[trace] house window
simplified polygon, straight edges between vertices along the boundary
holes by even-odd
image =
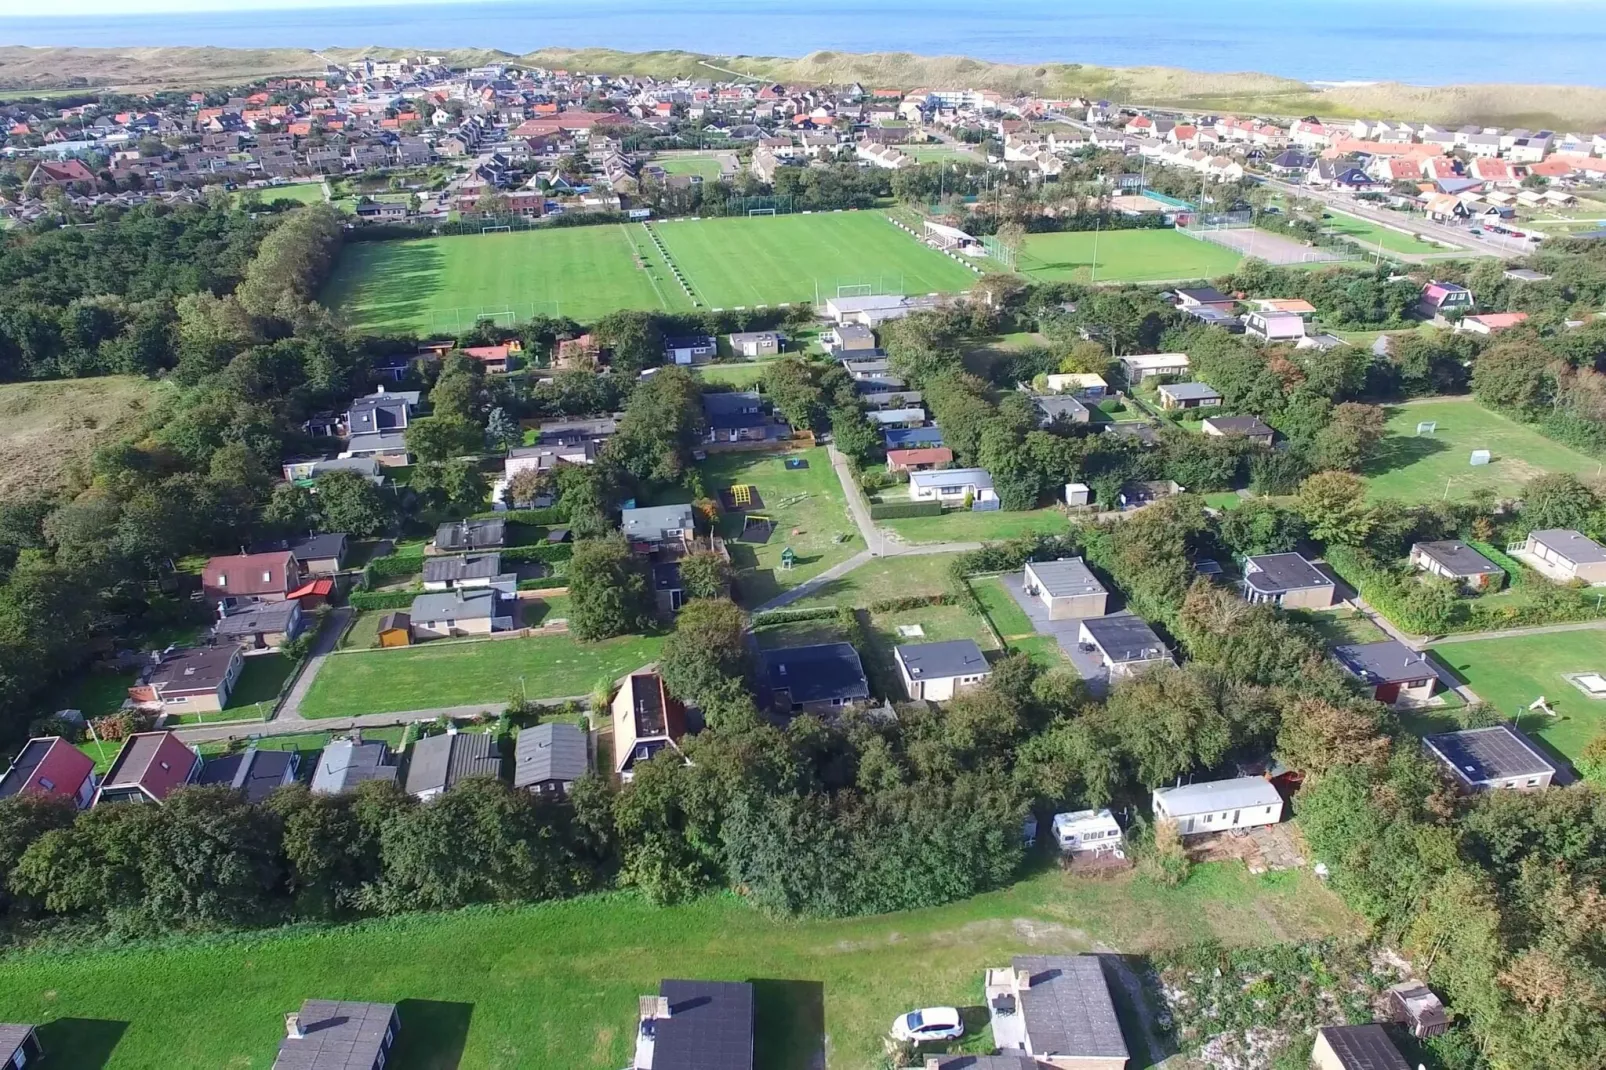
[[[265,570],[262,575],[262,580],[265,584],[271,582],[271,573]]]
[[[1527,781],[1527,786],[1536,786],[1539,784],[1540,778],[1536,776],[1534,777],[1530,777]]]
[[[445,622],[445,626],[449,629],[455,627],[455,620],[449,619]]]
[[[217,576],[217,586],[221,588],[226,587],[227,581],[227,574]]]
[[[171,705],[182,704],[188,702],[188,698],[183,696],[179,696],[177,697],[171,697],[163,699],[164,704]]]

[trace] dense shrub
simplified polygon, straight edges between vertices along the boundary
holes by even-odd
[[[941,502],[929,501],[927,502],[894,502],[871,504],[870,515],[874,520],[940,516],[944,510]]]

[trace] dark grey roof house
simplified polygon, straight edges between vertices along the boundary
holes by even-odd
[[[283,551],[287,550],[306,572],[316,575],[328,575],[340,571],[347,551],[348,537],[345,533],[325,533],[290,539],[270,540],[252,545],[248,551],[253,554]]]
[[[753,985],[743,982],[663,980],[657,997],[642,997],[635,1067],[641,1070],[754,1070]]]
[[[254,803],[262,802],[278,788],[293,782],[299,766],[299,754],[292,750],[262,750],[253,744],[242,752],[227,754],[205,760],[197,784],[204,785],[225,785],[242,792],[248,801]]]
[[[1073,396],[1068,395],[1031,395],[1031,400],[1036,411],[1039,427],[1047,427],[1057,424],[1087,424],[1091,418],[1091,413],[1087,406]]]
[[[463,585],[485,585],[501,573],[501,555],[498,551],[478,553],[458,554],[425,558],[422,579],[426,590],[446,590]]]
[[[1481,553],[1459,540],[1417,542],[1411,549],[1410,560],[1412,565],[1433,575],[1456,580],[1470,587],[1481,589],[1505,576],[1503,569]]]
[[[23,1024],[0,1024],[0,1065],[10,1070],[27,1066],[40,1059],[44,1052],[33,1025]]]
[[[1558,767],[1524,734],[1509,724],[1426,736],[1423,740],[1424,749],[1446,768],[1464,789],[1474,791],[1498,789],[1538,790],[1549,786],[1559,773]]]
[[[1239,436],[1268,445],[1274,441],[1275,431],[1257,416],[1217,416],[1208,418],[1202,422],[1201,430],[1206,434],[1218,437]]]
[[[297,1014],[286,1016],[286,1036],[282,1039],[272,1070],[382,1070],[401,1025],[394,1004],[315,1000],[306,1000]]]
[[[1093,955],[1014,957],[1011,970],[989,970],[987,991],[997,1045],[1003,1053],[1020,1052],[1042,1059],[1062,1059],[1067,1064],[1107,1070],[1124,1066],[1128,1054],[1100,959]]]
[[[567,795],[575,783],[590,770],[586,735],[576,724],[565,722],[549,722],[523,729],[518,734],[515,750],[514,786],[543,794]]]
[[[463,552],[499,548],[505,544],[506,536],[505,521],[497,519],[459,521],[442,524],[438,529],[433,545],[438,552]]]
[[[1327,1070],[1410,1070],[1410,1067],[1379,1024],[1319,1027],[1312,1054],[1312,1065]]]
[[[413,744],[405,784],[407,792],[422,799],[430,799],[448,790],[464,779],[477,776],[499,777],[501,772],[501,758],[495,737],[488,733],[451,731],[442,735],[427,737]]]
[[[991,668],[984,654],[973,639],[961,639],[941,642],[901,645],[895,648],[894,654],[906,692],[911,699],[945,700],[966,686],[978,684],[991,675]]]
[[[363,741],[359,739],[333,739],[323,749],[311,783],[311,791],[322,794],[336,794],[355,789],[359,783],[371,780],[395,781],[398,769],[391,759],[388,745],[382,741]]]
[[[1274,603],[1289,608],[1323,609],[1331,606],[1335,588],[1332,580],[1298,553],[1251,555],[1244,560],[1242,590],[1246,600],[1252,603]]]
[[[858,653],[850,643],[828,643],[768,650],[760,653],[760,678],[769,693],[771,707],[780,713],[813,712],[829,712],[867,700],[870,694],[867,679]]]
[[[1079,641],[1093,647],[1113,676],[1127,676],[1153,666],[1172,663],[1172,658],[1163,641],[1143,619],[1128,612],[1114,615],[1082,619],[1079,626]]]

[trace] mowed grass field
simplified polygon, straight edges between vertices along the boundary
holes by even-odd
[[[1592,476],[1599,471],[1601,462],[1545,437],[1530,428],[1484,408],[1469,398],[1412,402],[1386,408],[1388,433],[1375,457],[1365,470],[1372,496],[1414,502],[1438,499],[1465,499],[1481,488],[1503,497],[1514,497],[1529,480],[1548,471]],[[1471,452],[1481,449],[1491,450],[1492,460],[1488,466],[1471,466]],[[1417,425],[1428,421],[1438,424],[1432,435],[1416,435]]]
[[[1132,282],[1206,279],[1231,272],[1242,259],[1237,253],[1218,245],[1188,237],[1171,230],[1115,230],[1099,232],[1065,232],[1028,235],[1018,255],[1017,270],[1037,281],[1110,282]],[[1096,276],[1094,270],[1095,245],[1097,253]]]
[[[1324,228],[1353,239],[1365,249],[1375,250],[1380,244],[1385,251],[1408,254],[1440,254],[1457,251],[1450,247],[1418,239],[1412,235],[1403,233],[1360,218],[1337,213],[1330,213],[1332,218],[1321,221]]]
[[[1588,697],[1564,678],[1564,674],[1606,671],[1606,630],[1586,629],[1515,637],[1440,644],[1431,648],[1435,657],[1469,685],[1479,698],[1496,706],[1507,719],[1521,714],[1521,728],[1567,757],[1575,758],[1591,740],[1606,730],[1606,701]],[[1558,716],[1552,719],[1541,712],[1527,712],[1527,707],[1542,695]]]
[[[1332,893],[1303,871],[1252,877],[1241,865],[1200,865],[1180,887],[1165,888],[1123,876],[1105,879],[1076,878],[1048,869],[1008,888],[945,907],[875,917],[825,921],[776,921],[727,895],[660,909],[624,893],[518,908],[409,916],[348,926],[94,952],[14,954],[0,968],[0,1013],[5,1020],[38,1023],[50,1065],[85,1070],[267,1070],[283,1034],[283,1016],[309,997],[398,1003],[401,1024],[390,1070],[618,1070],[633,1055],[639,995],[655,993],[662,978],[753,981],[758,1070],[858,1070],[875,1064],[893,1017],[914,1007],[946,1004],[975,1008],[981,1003],[983,971],[1018,954],[1076,953],[1109,946],[1134,954],[1211,939],[1235,946],[1359,933],[1357,923]],[[1134,1066],[1149,1066],[1139,1033],[1126,1026]],[[959,1046],[980,1051],[991,1034],[982,1030]]]
[[[813,301],[818,296],[834,296],[839,284],[870,284],[880,292],[924,293],[965,291],[978,277],[967,268],[914,240],[877,212],[836,212],[703,220],[671,220],[651,225],[705,306],[722,308]]]
[[[299,708],[302,716],[313,719],[474,705],[502,706],[522,691],[531,700],[587,695],[600,681],[617,678],[654,660],[663,640],[655,636],[626,636],[594,643],[582,643],[566,635],[512,639],[490,639],[464,642],[438,641],[405,648],[333,654],[326,660]]]

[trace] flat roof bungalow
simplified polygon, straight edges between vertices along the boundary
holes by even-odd
[[[911,700],[945,701],[960,691],[979,685],[991,675],[991,668],[984,654],[973,639],[961,639],[940,642],[898,645],[894,653],[905,690]]]
[[[1208,384],[1193,382],[1161,384],[1158,389],[1161,408],[1168,410],[1178,410],[1221,405],[1223,399],[1221,394]]]
[[[732,333],[727,337],[733,354],[751,359],[758,357],[779,354],[782,337],[776,332],[770,331]]]
[[[1184,310],[1200,307],[1209,307],[1224,312],[1230,312],[1235,303],[1234,299],[1213,287],[1200,287],[1196,288],[1184,288],[1176,290],[1177,306]]]
[[[1341,645],[1333,649],[1333,656],[1342,668],[1370,689],[1375,700],[1390,705],[1400,702],[1422,702],[1431,697],[1439,684],[1438,674],[1426,655],[1413,650],[1396,639],[1373,643]]]
[[[996,500],[992,477],[984,468],[942,469],[914,472],[910,473],[909,494],[912,501],[937,501],[947,505],[961,505],[967,496],[974,502],[987,502]]]
[[[1154,790],[1152,800],[1155,816],[1175,821],[1182,836],[1274,825],[1282,820],[1283,799],[1271,782],[1262,777],[1251,776],[1218,781],[1211,781]]]
[[[1201,430],[1204,434],[1215,437],[1242,437],[1266,446],[1272,446],[1276,431],[1256,416],[1212,416],[1202,421]]]
[[[1606,584],[1606,548],[1576,530],[1568,529],[1544,529],[1530,532],[1522,551],[1535,560],[1542,572],[1564,580],[1580,580],[1591,585]]]
[[[1441,540],[1414,543],[1410,553],[1410,563],[1417,569],[1442,578],[1452,579],[1473,590],[1483,590],[1499,586],[1505,576],[1505,571],[1484,555],[1460,540]]]
[[[770,695],[770,706],[778,712],[788,714],[804,712],[829,713],[866,701],[870,696],[868,683],[859,654],[850,643],[841,642],[772,649],[760,652],[760,678]]]
[[[1013,957],[1010,968],[990,968],[985,973],[984,992],[992,1019],[995,1046],[1004,1054],[1023,1054],[1055,1066],[1076,1067],[1082,1070],[1125,1070],[1129,1056],[1100,958],[1095,955],[1045,956],[1025,955]]]
[[[1121,363],[1129,384],[1136,385],[1151,375],[1183,375],[1189,371],[1190,363],[1187,354],[1161,354],[1135,355],[1121,358]]]
[[[1157,666],[1173,664],[1172,657],[1163,642],[1146,621],[1132,614],[1123,613],[1112,615],[1087,618],[1081,621],[1078,636],[1081,643],[1091,645],[1113,678],[1128,677]]]
[[[361,783],[372,780],[396,781],[398,768],[391,758],[388,745],[382,741],[364,741],[359,738],[333,739],[323,748],[311,782],[311,792],[319,794],[338,794],[353,790]]]
[[[1028,562],[1024,568],[1023,589],[1027,596],[1041,600],[1051,621],[1101,616],[1106,612],[1108,591],[1079,556],[1048,562]]]
[[[631,1070],[754,1070],[754,996],[752,984],[745,982],[677,980],[662,980],[658,995],[640,997],[638,1034]]]
[[[1501,790],[1538,790],[1550,786],[1559,768],[1521,732],[1507,723],[1494,726],[1430,735],[1423,739],[1424,749],[1447,769],[1465,791]]]
[[[453,729],[441,735],[422,738],[413,744],[405,784],[406,792],[424,800],[434,798],[471,776],[500,777],[501,759],[496,740],[490,733],[457,731]]]
[[[915,448],[938,447],[943,446],[943,435],[941,429],[935,425],[926,427],[889,429],[883,432],[885,448],[889,451]]]
[[[1245,558],[1241,588],[1245,600],[1253,604],[1270,603],[1293,609],[1326,609],[1332,605],[1335,591],[1335,583],[1300,554],[1290,553],[1255,555]]]
[[[1090,409],[1073,395],[1031,395],[1031,399],[1037,414],[1039,427],[1049,427],[1055,424],[1088,424],[1091,419]]]
[[[661,506],[625,509],[621,512],[621,532],[633,543],[657,546],[667,542],[681,542],[695,537],[695,514],[689,503]]]
[[[286,1016],[286,1035],[282,1040],[271,1070],[382,1070],[400,1029],[399,1017],[395,1005],[390,1004],[308,999],[303,1003],[298,1013]]]
[[[94,760],[60,736],[30,738],[0,780],[0,799],[26,794],[40,794],[72,799],[79,808],[87,807],[93,800],[95,791]]]

